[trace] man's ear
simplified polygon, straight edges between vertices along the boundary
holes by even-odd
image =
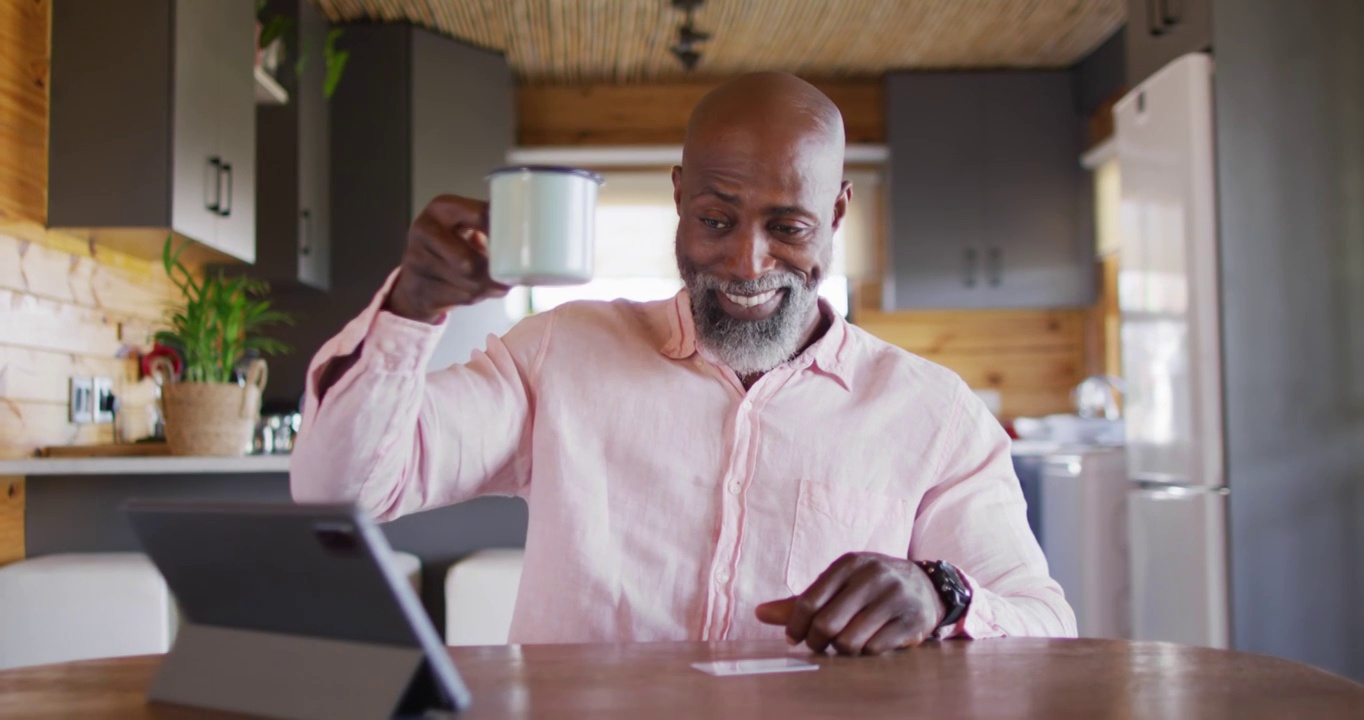
[[[832,223],[832,231],[835,232],[840,228],[842,223],[846,216],[847,210],[853,194],[852,189],[852,185],[850,181],[844,180],[841,185],[840,191],[835,203],[834,212]],[[676,179],[676,168],[673,175]]]
[[[680,165],[672,167],[671,177],[674,190],[674,196],[675,208],[680,219],[681,215],[682,181],[682,168]]]

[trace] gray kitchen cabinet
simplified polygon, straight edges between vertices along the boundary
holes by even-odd
[[[887,135],[890,152],[888,227],[890,265],[886,309],[945,308],[1066,307],[1090,304],[1093,296],[1093,254],[1088,183],[1077,160],[1082,151],[1082,118],[1077,110],[1072,79],[1068,72],[896,73],[887,77]]]
[[[119,3],[55,0],[52,10],[48,225],[52,227],[85,230],[136,254],[157,256],[168,231],[199,242],[205,259],[255,260],[255,118],[253,66],[255,9],[253,0],[126,0]]]
[[[400,24],[345,25],[337,47],[351,54],[345,73],[327,107],[330,120],[330,213],[331,289],[327,294],[303,289],[275,293],[277,308],[293,313],[299,322],[278,335],[294,349],[291,354],[271,359],[270,397],[295,399],[302,393],[309,360],[318,348],[369,303],[386,278],[400,263],[411,222],[435,196],[448,193],[487,200],[488,188],[484,178],[489,171],[505,164],[515,136],[513,75],[504,57],[423,29]],[[478,315],[481,306],[452,310],[444,338],[485,340],[488,334],[505,332]]]
[[[326,72],[323,49],[330,26],[309,0],[270,0],[267,11],[291,19],[291,29],[285,38],[286,54],[280,66],[279,81],[289,94],[290,102],[280,105],[261,105],[256,108],[257,214],[256,218],[257,264],[251,273],[279,287],[295,283],[322,290],[330,288],[330,128],[328,102],[323,90]],[[295,71],[300,53],[307,55],[300,73]]]
[[[1209,50],[1212,44],[1212,0],[1128,0],[1128,21],[1126,27],[1127,70],[1129,87],[1137,85],[1176,58],[1188,53]]]

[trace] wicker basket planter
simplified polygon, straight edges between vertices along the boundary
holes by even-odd
[[[245,384],[185,382],[167,382],[162,388],[162,399],[168,447],[172,455],[209,456],[239,456],[248,451],[259,415],[263,388],[267,377],[265,360],[256,360],[249,365]]]

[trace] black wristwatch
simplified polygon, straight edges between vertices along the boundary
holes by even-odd
[[[972,598],[972,591],[965,583],[954,566],[944,561],[914,561],[918,566],[925,571],[941,599],[946,609],[945,617],[935,630],[935,634],[944,627],[948,627],[958,622],[966,613]]]

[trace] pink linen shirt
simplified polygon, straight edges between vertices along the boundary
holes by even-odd
[[[975,596],[967,616],[942,634],[980,638],[1005,635],[1074,636],[1075,620],[1026,522],[1025,505],[1010,459],[1010,441],[994,418],[954,373],[870,336],[823,307],[833,324],[816,343],[745,390],[736,374],[698,348],[686,292],[660,302],[573,303],[527,318],[466,363],[428,374],[424,370],[443,329],[379,310],[396,272],[366,310],[320,350],[310,367],[304,421],[292,455],[291,490],[299,502],[354,502],[382,520],[487,494],[520,495],[530,506],[524,567],[511,630],[511,642],[596,642],[781,638],[784,630],[757,622],[755,605],[800,593],[838,556],[855,550],[950,562],[962,571]],[[318,400],[315,382],[329,360],[358,351],[360,360]]]

